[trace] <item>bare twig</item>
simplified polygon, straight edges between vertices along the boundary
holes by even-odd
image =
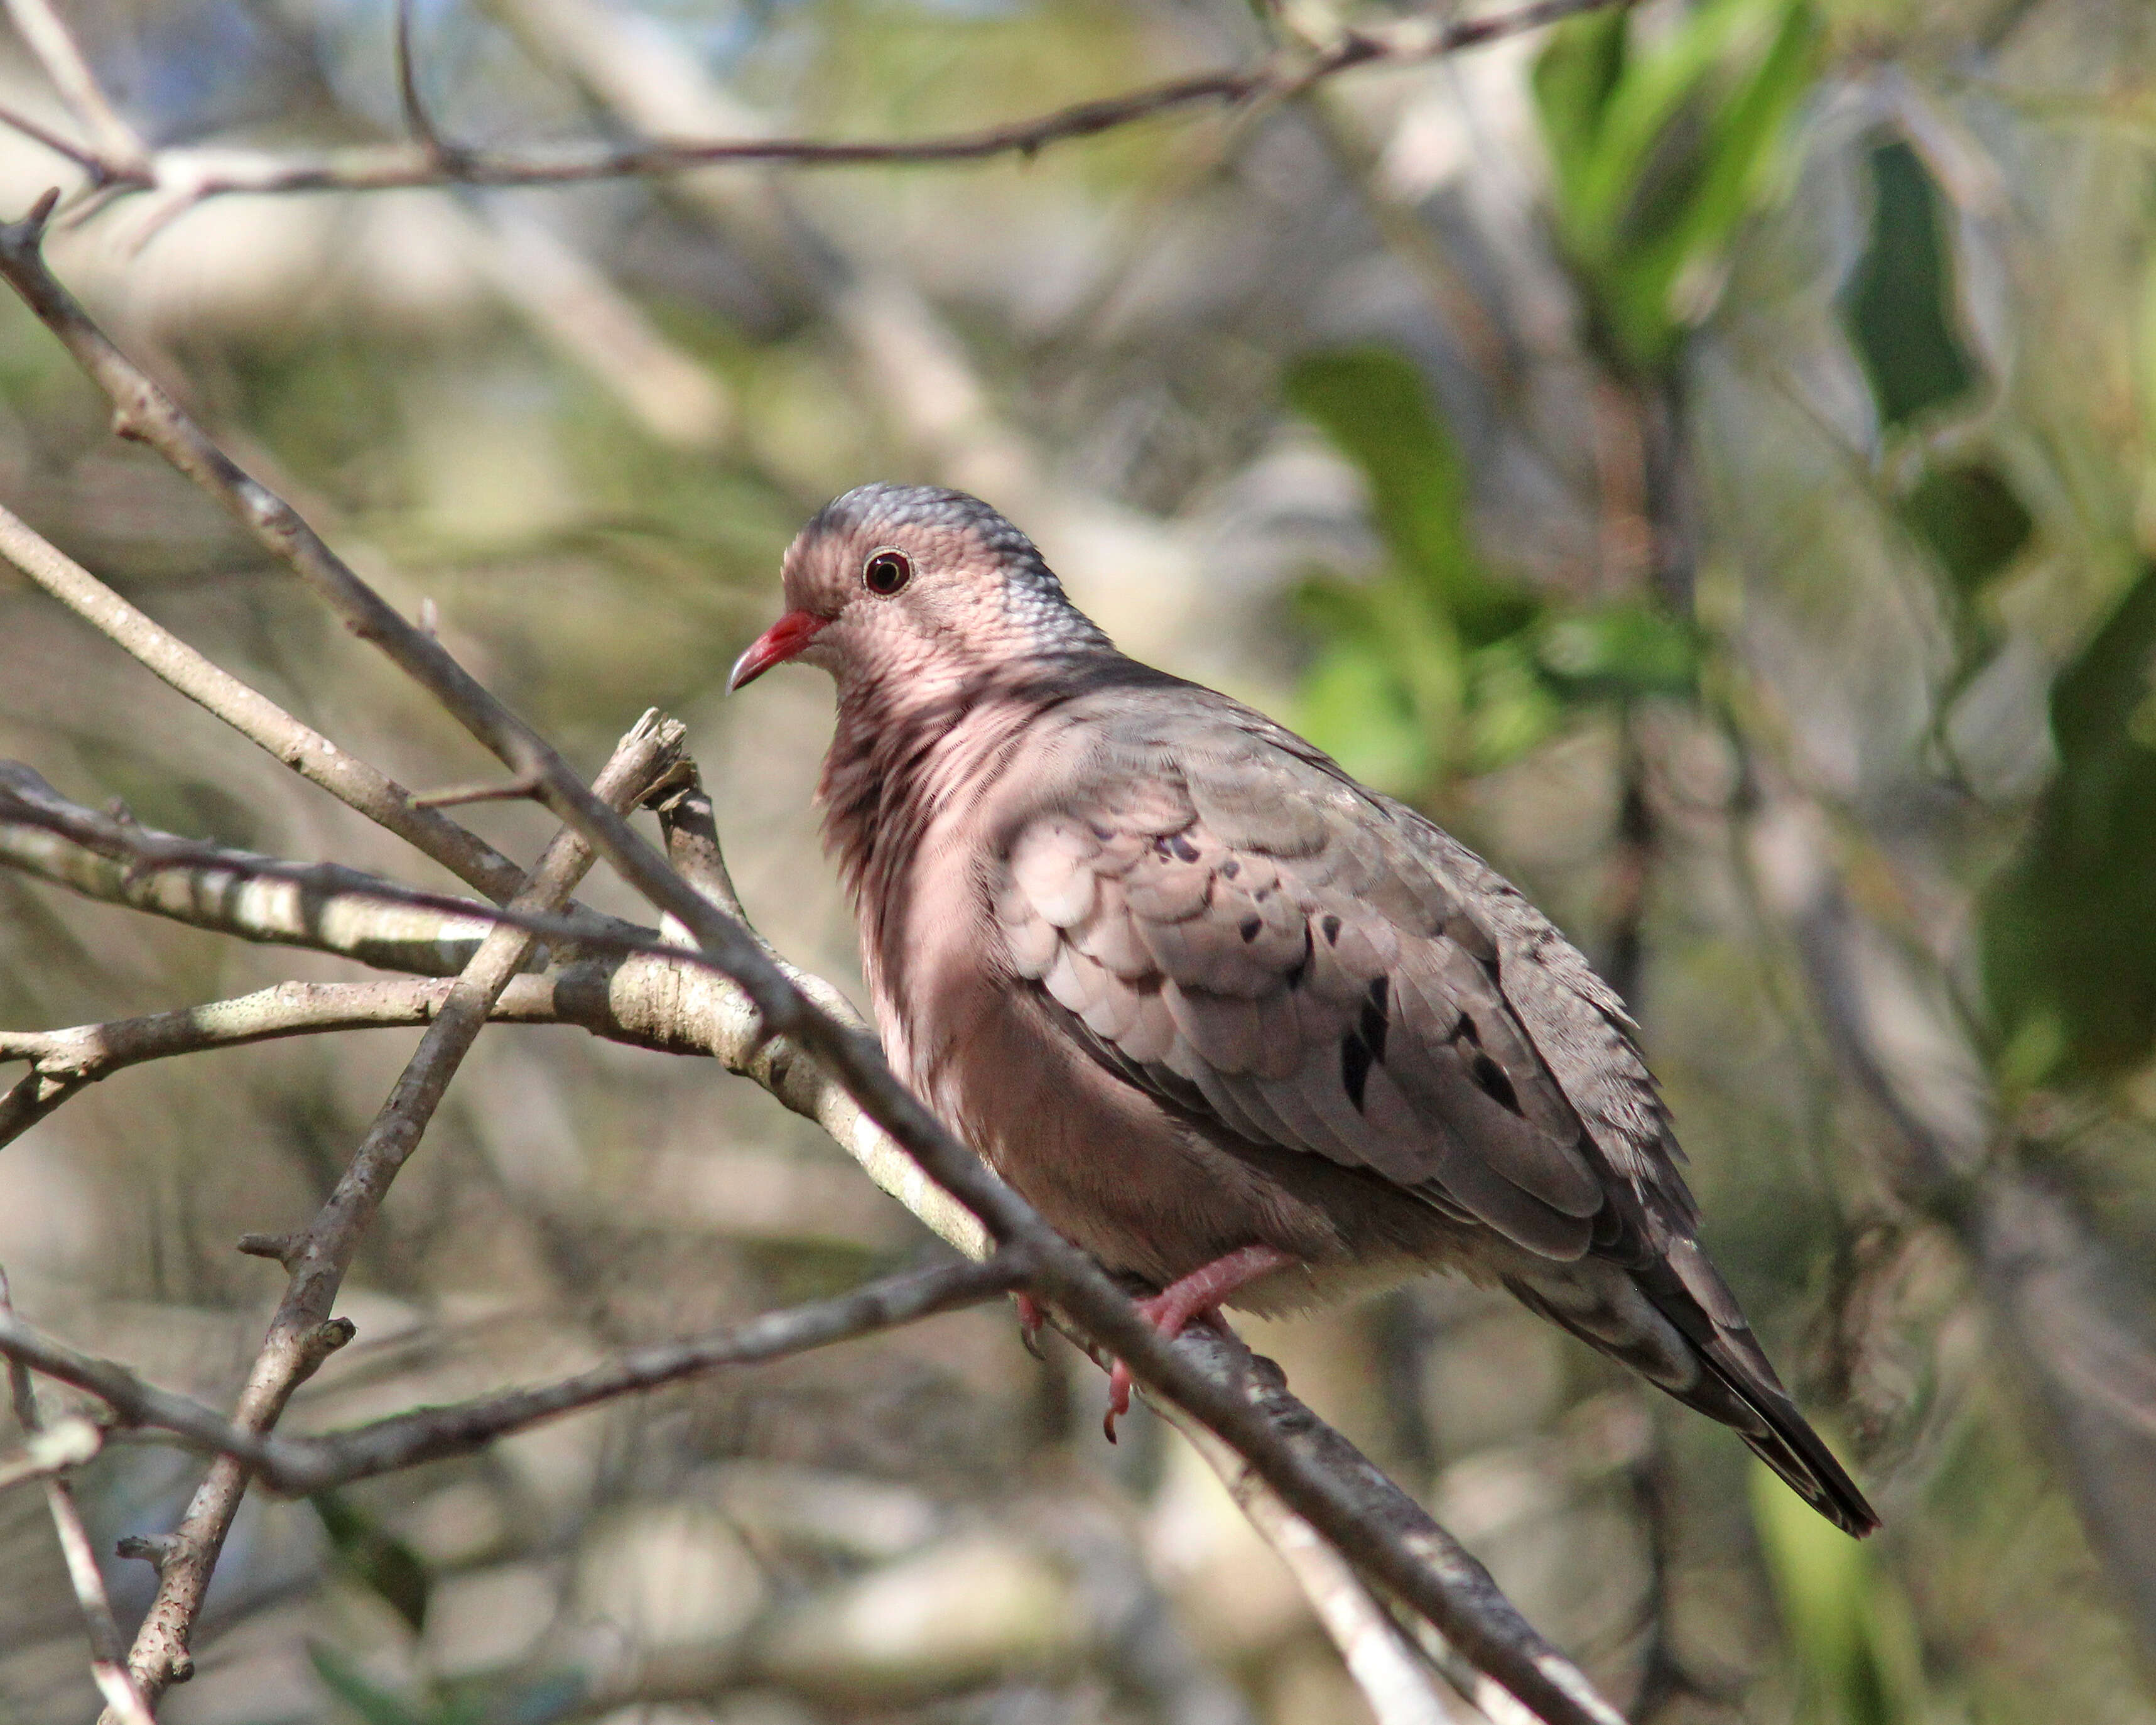
[[[95,150],[94,178],[102,182],[125,180],[149,171],[149,156],[140,137],[117,112],[98,83],[73,36],[48,0],[6,0],[7,10],[14,28],[41,63],[68,109],[90,135]]]
[[[1609,1725],[1618,1717],[1575,1668],[1539,1636],[1481,1572],[1423,1516],[1414,1525],[1374,1512],[1364,1475],[1383,1478],[1332,1434],[1357,1467],[1291,1429],[1250,1395],[1245,1377],[1201,1370],[1191,1349],[1166,1341],[1097,1264],[1048,1225],[903,1087],[870,1038],[816,1007],[742,924],[685,883],[613,808],[593,796],[555,750],[429,637],[397,614],[287,504],[239,468],[167,394],[121,353],[48,270],[38,248],[48,205],[0,231],[0,271],[115,403],[116,428],[150,445],[227,507],[256,540],[288,565],[354,633],[380,648],[516,775],[534,777],[549,808],[592,844],[624,880],[685,929],[753,1002],[765,1036],[783,1036],[815,1058],[933,1182],[970,1210],[998,1246],[1020,1249],[1031,1261],[1029,1291],[1060,1309],[1097,1347],[1124,1360],[1139,1381],[1191,1412],[1242,1453],[1285,1501],[1437,1628],[1475,1664],[1553,1725]],[[319,1279],[306,1264],[294,1276],[295,1290],[341,1274],[333,1255]],[[370,1215],[379,1189],[362,1183],[352,1215]],[[161,1594],[181,1563],[168,1562]],[[156,1617],[144,1631],[158,1645]]]
[[[981,1263],[961,1262],[884,1278],[832,1298],[773,1312],[696,1337],[633,1348],[598,1366],[547,1385],[417,1409],[340,1431],[300,1438],[276,1435],[228,1419],[202,1403],[146,1384],[125,1366],[80,1353],[0,1310],[0,1349],[17,1371],[33,1369],[99,1398],[123,1425],[172,1433],[198,1447],[228,1457],[270,1490],[295,1497],[424,1462],[470,1453],[498,1439],[559,1417],[724,1367],[765,1362],[910,1323],[1006,1294],[1025,1278],[1023,1258],[1006,1253]],[[162,1570],[184,1552],[183,1541],[166,1541],[157,1554]]]
[[[613,956],[514,980],[494,1012],[523,1022],[570,1023],[606,1038],[661,1052],[713,1058],[822,1127],[882,1187],[963,1252],[980,1258],[991,1248],[977,1218],[932,1181],[865,1112],[841,1084],[786,1038],[771,1035],[752,1000],[706,957],[631,924],[527,916],[359,874],[190,844],[65,801],[25,769],[0,762],[0,861],[94,897],[252,940],[300,945],[437,976],[468,964],[480,931],[496,922]],[[352,1015],[343,1027],[424,1022],[439,1012],[444,984],[434,981],[407,996],[372,996],[362,983],[340,997],[310,991],[312,1007],[293,1007],[294,1033],[305,1033],[341,1011]],[[84,1027],[90,1038],[110,1027],[122,1049],[146,1048],[145,1058],[181,1051],[198,1031],[182,1012],[113,1027]],[[278,1022],[280,1008],[249,1001],[210,1007],[212,1047],[223,1028],[239,1042]],[[75,1050],[64,1032],[13,1032],[23,1058],[53,1058],[64,1084]],[[804,992],[844,1022],[860,1022],[840,991],[826,981],[787,967]],[[48,1082],[34,1068],[0,1108],[0,1120],[38,1107]]]
[[[456,822],[418,805],[408,791],[365,762],[336,745],[163,628],[0,506],[0,555],[167,682],[305,778],[382,826],[498,903],[506,902],[524,885],[523,873],[515,863]]]
[[[331,1306],[362,1235],[421,1135],[499,995],[531,953],[533,937],[520,929],[497,926],[482,940],[333,1191],[285,1262],[291,1278],[238,1401],[234,1424],[264,1434],[272,1428],[295,1389],[352,1331],[331,1317]],[[160,1571],[157,1591],[128,1661],[138,1685],[152,1698],[192,1670],[187,1640],[249,1475],[247,1462],[228,1454],[215,1461],[191,1502]],[[679,751],[682,729],[649,713],[624,740],[588,796],[601,806],[633,806]],[[550,912],[566,902],[593,858],[587,845],[567,832],[556,839],[511,908]]]
[[[413,41],[413,0],[397,0],[395,9],[394,47],[398,87],[403,117],[410,134],[431,157],[444,162],[453,162],[458,154],[445,144],[429,117],[418,90]]]
[[[46,126],[13,109],[0,108],[0,123],[80,167],[94,183],[103,181],[106,173],[103,157],[95,150],[64,137]]]
[[[1450,1725],[1455,1716],[1430,1682],[1430,1667],[1342,1554],[1286,1507],[1234,1450],[1179,1410],[1166,1408],[1164,1413],[1221,1478],[1241,1510],[1293,1575],[1368,1702],[1378,1725]]]
[[[225,193],[381,190],[452,183],[501,186],[550,185],[673,173],[720,163],[774,163],[809,167],[974,162],[1012,154],[1029,157],[1052,145],[1094,136],[1196,107],[1238,105],[1301,93],[1317,81],[1363,66],[1413,64],[1629,0],[1532,0],[1511,10],[1462,21],[1419,16],[1351,31],[1318,54],[1293,49],[1245,65],[1172,80],[1019,121],[944,136],[909,140],[844,141],[775,137],[451,150],[416,125],[412,142],[351,147],[321,152],[270,152],[213,147],[166,150],[137,160],[100,148],[93,176],[102,183],[163,193],[186,204]]]
[[[1545,1719],[1610,1718],[1562,1657],[1542,1645],[1476,1564],[1390,1481],[1273,1381],[1250,1387],[1253,1374],[1239,1345],[1194,1333],[1175,1347],[1184,1357],[1199,1349],[1204,1382],[1257,1418],[1260,1475],[1327,1480],[1335,1522],[1343,1516],[1357,1532],[1346,1548],[1402,1558],[1416,1585],[1395,1589],[1450,1632],[1479,1638],[1471,1662],[1485,1670],[1490,1639],[1532,1659],[1558,1701],[1537,1700],[1534,1711]],[[979,1222],[924,1175],[919,1161],[881,1128],[847,1087],[797,1053],[795,1044],[768,1035],[763,1014],[742,990],[722,985],[696,994],[683,986],[682,970],[711,963],[704,955],[647,942],[616,971],[588,971],[586,980],[522,977],[527,991],[552,990],[551,1011],[581,1022],[604,1013],[608,1033],[659,1046],[669,1036],[715,1053],[819,1122],[884,1186],[961,1247],[984,1254],[988,1245]],[[721,901],[732,893],[709,825],[709,806],[685,769],[661,802],[671,848],[706,892]],[[157,848],[158,838],[87,811],[75,811],[78,827],[110,846]],[[469,914],[513,926],[545,920],[471,904]],[[290,1257],[296,1244],[285,1240],[269,1255]],[[440,898],[386,885],[425,903]],[[822,996],[844,1005],[827,984],[815,984]],[[1253,1443],[1237,1434],[1236,1450],[1247,1455]],[[140,872],[158,868],[153,855],[136,866]],[[1501,1679],[1508,1690],[1522,1680],[1511,1674]]]
[[[290,981],[236,998],[126,1019],[45,1032],[0,1032],[0,1063],[28,1060],[32,1071],[0,1099],[0,1147],[49,1115],[79,1090],[121,1069],[151,1060],[279,1038],[362,1028],[423,1027],[438,1017],[454,986],[449,980],[384,980],[355,983],[320,984]],[[553,981],[522,975],[512,980],[490,1014],[497,1022],[558,1022]]]
[[[487,929],[511,925],[572,949],[586,943],[617,951],[677,955],[649,929],[581,908],[567,914],[512,913],[458,895],[406,886],[342,865],[300,863],[177,837],[71,803],[20,763],[0,761],[0,862],[95,898],[256,942],[305,946],[391,970],[451,976],[467,965]]]
[[[50,820],[25,801],[27,770],[13,768],[0,788],[0,862],[95,898],[252,941],[306,946],[393,971],[453,976],[467,962],[490,924],[477,916],[488,908],[471,901],[472,919],[460,920],[455,898],[429,893],[414,916],[399,916],[400,905],[410,903],[378,893],[377,878],[341,868],[298,868],[275,859],[197,845],[157,856],[100,847],[91,837],[100,817],[54,797],[69,817]],[[167,836],[148,834],[151,844]]]
[[[69,1480],[57,1467],[47,1470],[44,1482],[48,1506],[90,1640],[93,1675],[110,1712],[126,1725],[154,1725],[142,1692],[131,1676],[94,1549]],[[10,1398],[15,1419],[34,1450],[41,1439],[81,1424],[67,1421],[48,1434],[38,1408],[34,1386],[24,1365],[11,1357],[8,1367]],[[5,1270],[0,1269],[0,1323],[16,1322]]]
[[[418,808],[432,809],[493,801],[526,800],[531,797],[537,787],[530,779],[521,779],[454,786],[413,796],[413,804]]]
[[[767,173],[719,171],[685,173],[665,188],[744,258],[774,291],[814,308],[838,336],[870,409],[917,452],[928,476],[1047,513],[1065,508],[1029,434],[997,410],[958,333],[903,270],[860,255],[855,237],[802,201],[794,188]],[[654,138],[767,135],[773,128],[669,33],[606,0],[483,0],[538,64],[563,78],[623,136]],[[588,341],[603,325],[584,311],[576,321],[581,340]],[[519,277],[527,286],[541,278],[524,269]]]

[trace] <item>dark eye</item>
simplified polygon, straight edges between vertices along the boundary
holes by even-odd
[[[873,594],[886,596],[896,594],[906,586],[912,573],[911,564],[903,553],[892,549],[883,549],[872,554],[865,563],[863,578],[865,587]]]

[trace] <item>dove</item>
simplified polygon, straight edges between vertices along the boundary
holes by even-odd
[[[1810,1504],[1851,1535],[1878,1526],[1872,1508],[1785,1392],[1726,1282],[1704,1253],[1671,1123],[1621,1002],[1551,923],[1481,858],[1412,807],[1363,786],[1321,749],[1245,704],[1125,657],[1072,603],[1030,539],[988,504],[952,490],[874,483],[847,492],[811,519],[783,557],[784,612],[732,667],[735,691],[787,661],[823,668],[838,687],[834,734],[819,784],[823,836],[853,900],[873,1010],[893,1069],[1051,1224],[1133,1289],[1164,1336],[1232,1309],[1277,1314],[1445,1270],[1495,1287],[1737,1434]],[[1111,1385],[1109,1433],[1130,1392],[1120,1364]]]

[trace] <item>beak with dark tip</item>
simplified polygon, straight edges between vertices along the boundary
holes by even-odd
[[[794,610],[783,615],[748,647],[733,666],[727,684],[729,693],[740,690],[773,667],[794,658],[808,646],[829,620],[804,610]]]

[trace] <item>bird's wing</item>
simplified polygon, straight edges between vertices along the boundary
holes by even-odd
[[[1143,702],[1101,718],[1084,764],[998,837],[992,891],[1009,965],[1062,1007],[1061,1019],[1097,1059],[1186,1114],[1240,1137],[1368,1169],[1543,1256],[1569,1261],[1589,1250],[1639,1253],[1650,1207],[1683,1228],[1691,1213],[1649,1078],[1623,1028],[1620,1007],[1553,929],[1493,873],[1422,818],[1356,785],[1305,743],[1230,702],[1193,693],[1167,712]]]
[[[1124,692],[1065,729],[1024,811],[1004,821],[992,848],[991,889],[1008,965],[1055,1003],[1055,1016],[1093,1057],[1200,1126],[1366,1168],[1537,1255],[1504,1280],[1532,1307],[1738,1432],[1771,1466],[1840,1527],[1861,1535],[1877,1517],[1782,1388],[1726,1284],[1697,1243],[1697,1210],[1676,1166],[1681,1156],[1620,1002],[1543,916],[1476,857],[1413,811],[1363,790],[1307,743],[1226,698],[1180,684],[1167,703]]]

